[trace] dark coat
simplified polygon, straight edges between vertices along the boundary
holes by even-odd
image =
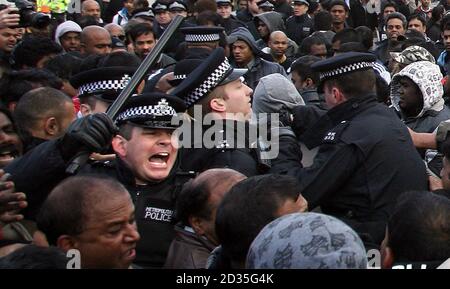
[[[244,77],[248,86],[254,90],[259,82],[259,79],[267,75],[275,73],[279,73],[285,76],[287,75],[283,67],[276,63],[270,62],[256,56],[254,60],[255,61],[254,65],[245,73]]]
[[[156,268],[163,267],[169,247],[174,235],[172,218],[175,206],[176,198],[183,184],[193,175],[181,173],[178,169],[179,163],[175,164],[169,176],[164,181],[157,183],[149,183],[145,185],[136,185],[133,174],[123,161],[117,159],[113,162],[102,162],[88,163],[81,169],[80,173],[107,175],[117,180],[125,186],[130,193],[135,207],[136,222],[141,238],[136,247],[137,256],[134,263],[143,268]],[[29,206],[26,211],[26,218],[34,219],[45,199],[53,188],[66,177],[65,170],[67,163],[63,158],[58,147],[59,141],[47,141],[8,166],[5,170],[11,174],[17,190],[26,193]]]
[[[394,113],[385,106],[377,103],[375,95],[353,98],[331,109],[304,133],[305,144],[310,148],[320,146],[312,166],[307,168],[293,167],[285,172],[298,178],[301,183],[300,191],[307,200],[311,210],[319,205],[324,213],[338,217],[355,229],[367,243],[380,244],[384,237],[386,223],[392,212],[396,199],[401,193],[411,190],[427,190],[427,178],[424,164],[413,144],[407,129]]]
[[[311,18],[307,14],[300,16],[292,16],[287,19],[286,24],[286,33],[288,37],[294,41],[300,46],[304,38],[308,37],[313,31],[313,22]]]
[[[176,235],[170,246],[169,252],[163,268],[176,269],[205,269],[209,255],[215,247],[209,240],[198,235],[194,232],[191,232],[177,225],[175,228]]]

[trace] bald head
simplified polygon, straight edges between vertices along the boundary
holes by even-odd
[[[100,5],[94,0],[87,0],[83,2],[81,8],[81,15],[84,16],[91,16],[95,17],[97,21],[100,20]]]
[[[109,33],[111,37],[115,37],[124,41],[124,40],[125,34],[124,30],[121,26],[114,23],[110,23],[104,26],[104,27]]]
[[[108,31],[104,28],[96,25],[91,25],[93,26],[88,26],[84,28],[81,34],[81,52],[86,55],[97,54],[107,54],[111,52],[111,37]]]
[[[246,178],[246,176],[234,170],[230,169],[222,168],[212,169],[205,171],[199,175],[193,180],[192,185],[195,186],[205,186],[210,193],[220,194],[222,195],[229,191],[235,184]]]
[[[275,59],[279,60],[283,58],[288,48],[288,38],[284,32],[280,31],[275,31],[270,34],[268,45],[271,50],[271,54]]]

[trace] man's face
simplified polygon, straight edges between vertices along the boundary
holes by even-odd
[[[298,92],[302,92],[305,88],[305,84],[301,76],[296,72],[298,71],[292,71],[291,78],[292,81]]]
[[[444,41],[446,51],[449,52],[450,52],[450,30],[444,30],[442,33],[442,37]]]
[[[134,44],[134,50],[137,55],[142,59],[146,57],[146,55],[150,53],[153,48],[156,44],[153,33],[149,33],[147,34],[143,34],[137,37],[133,44]]]
[[[258,21],[257,28],[258,32],[263,39],[269,36],[270,32],[267,26],[263,21],[259,20]]]
[[[60,126],[60,135],[63,135],[69,126],[76,118],[76,110],[75,110],[73,102],[69,101],[65,103],[64,108],[64,115],[60,120],[59,122]]]
[[[231,14],[232,10],[232,6],[229,4],[222,4],[221,2],[221,4],[217,6],[217,13],[223,17],[225,19],[229,18]]]
[[[431,2],[431,0],[420,0],[420,1],[422,5],[422,7],[429,7]]]
[[[115,26],[110,28],[109,27],[108,32],[109,32],[111,37],[114,37],[121,40],[123,42],[125,42],[126,38],[125,32],[124,32],[123,28]]]
[[[253,53],[250,47],[245,41],[239,40],[232,44],[232,52],[235,60],[237,64],[242,65],[246,65],[254,58]]]
[[[131,139],[125,142],[123,155],[120,156],[128,165],[134,173],[137,183],[142,184],[146,184],[150,181],[162,181],[167,178],[177,158],[177,150],[172,142],[171,136],[173,131],[164,129],[154,129],[138,127],[133,127]]]
[[[269,48],[271,49],[271,52],[275,57],[279,58],[283,56],[286,52],[288,48],[288,37],[279,33],[275,33],[274,35],[273,33],[268,43]]]
[[[155,19],[158,24],[162,25],[166,25],[170,23],[171,19],[171,17],[169,11],[164,10],[160,10],[155,12]]]
[[[410,29],[418,31],[424,34],[425,34],[426,30],[426,28],[420,20],[416,19],[413,19],[408,22],[408,29]]]
[[[397,18],[393,18],[389,20],[386,25],[386,30],[387,38],[390,40],[397,40],[398,36],[400,35],[404,35],[405,33],[405,29],[404,29],[402,20],[401,20]]]
[[[423,99],[422,94],[418,87],[412,80],[407,77],[403,77],[399,79],[400,88],[399,89],[400,99],[398,104],[402,111],[411,116],[416,116],[420,111],[423,107]]]
[[[88,15],[86,16],[91,16],[95,17],[96,20],[99,20],[101,15],[100,8],[99,4],[95,1],[89,1],[89,3],[86,3],[84,7],[85,8],[82,12],[82,16]]]
[[[11,121],[4,113],[0,112],[0,168],[4,167],[22,154],[22,145],[21,141],[16,132]]]
[[[68,32],[66,33],[60,37],[60,41],[61,45],[66,52],[73,51],[80,51],[81,42],[80,41],[80,33],[78,32]]]
[[[110,198],[106,198],[101,204],[92,205],[86,217],[85,228],[82,233],[74,237],[76,243],[76,249],[80,251],[82,268],[120,269],[127,269],[131,264],[135,258],[136,254],[135,250],[136,244],[140,238],[139,234],[137,230],[134,215],[134,208],[129,193],[124,191],[123,194],[117,194]]]
[[[128,0],[124,2],[124,6],[128,11],[130,15],[132,13],[134,8],[134,3],[133,5],[134,0]]]
[[[249,119],[251,115],[252,110],[251,109],[251,96],[253,92],[250,88],[241,81],[241,79],[238,79],[224,85],[224,96],[223,96],[226,106],[226,113],[238,113],[243,114],[243,119]]]
[[[17,34],[16,30],[11,28],[2,28],[4,29],[0,29],[0,50],[10,53],[13,49],[17,42],[16,34]]]
[[[395,7],[388,6],[387,8],[386,6],[383,12],[383,16],[385,20],[387,16],[392,13],[396,12],[397,11],[393,8]]]
[[[444,157],[443,160],[443,166],[441,170],[440,174],[442,181],[443,187],[445,190],[449,190],[450,188],[450,161],[446,158],[448,157]]]
[[[335,5],[330,9],[330,13],[332,17],[332,22],[335,24],[340,24],[345,22],[347,17],[348,17],[348,14],[345,9],[342,5]]]
[[[250,13],[257,14],[259,13],[259,9],[257,5],[258,0],[248,0],[247,4],[247,8]]]
[[[239,6],[239,10],[245,10],[247,7],[247,1],[245,0],[240,0],[238,6]]]
[[[294,3],[294,8],[293,8],[295,17],[296,16],[300,16],[306,14],[308,10],[308,5],[299,3]]]
[[[84,44],[84,52],[86,55],[97,54],[109,54],[111,51],[111,38],[110,34],[106,31],[101,31],[103,32],[95,32],[88,38]]]
[[[324,59],[327,57],[327,52],[326,45],[324,44],[312,44],[310,48],[310,55],[316,56],[321,58]]]

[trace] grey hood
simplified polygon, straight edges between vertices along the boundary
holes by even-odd
[[[278,73],[274,73],[263,77],[260,80],[254,91],[252,105],[252,110],[254,114],[254,119],[259,119],[258,113],[276,113],[282,111],[286,111],[291,112],[293,108],[299,105],[304,105],[305,103],[303,99],[291,81],[290,81],[284,76]]]
[[[273,11],[269,12],[266,12],[259,14],[254,17],[255,26],[257,27],[257,21],[258,19],[262,21],[268,28],[270,33],[274,32],[275,31],[284,31],[286,30],[284,22],[281,14],[277,12]]]
[[[245,41],[250,47],[255,55],[259,55],[261,52],[257,45],[256,41],[251,33],[248,29],[243,27],[240,27],[236,29],[227,37],[227,40],[228,44],[232,44],[237,41],[240,40]]]

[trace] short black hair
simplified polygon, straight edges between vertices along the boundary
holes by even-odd
[[[76,21],[80,26],[83,29],[88,26],[99,26],[100,24],[94,16],[88,15],[83,15],[85,16],[80,16]]]
[[[408,25],[410,21],[416,19],[420,21],[425,28],[427,23],[427,22],[425,18],[422,14],[418,13],[413,13],[415,14],[411,14],[408,18]]]
[[[367,51],[371,49],[373,46],[373,33],[371,29],[369,27],[365,26],[360,26],[355,28],[356,32],[358,33],[361,40],[361,43],[365,46]]]
[[[81,65],[82,59],[78,57],[68,53],[64,53],[56,56],[48,61],[46,65],[45,64],[45,69],[53,73],[58,77],[63,80],[68,81],[74,75],[78,73]]]
[[[325,84],[335,85],[341,89],[347,99],[354,97],[360,97],[368,94],[369,93],[376,93],[376,78],[375,73],[373,69],[368,69],[366,70],[353,72],[340,75],[335,77],[331,79],[327,79]]]
[[[12,53],[12,57],[16,68],[21,69],[26,66],[30,68],[36,67],[37,63],[44,57],[51,54],[58,54],[62,52],[62,47],[55,42],[48,38],[44,37],[26,37],[16,46]]]
[[[246,256],[251,243],[263,227],[276,218],[276,214],[280,206],[287,200],[291,200],[296,201],[300,195],[299,186],[297,179],[291,176],[283,175],[262,175],[248,178],[240,182],[233,187],[223,199],[217,210],[216,221],[216,232],[222,246],[224,253],[234,261],[239,262],[245,262]]]
[[[176,207],[176,219],[186,226],[189,226],[189,216],[196,216],[208,220],[210,219],[211,211],[208,205],[208,201],[210,194],[209,187],[206,182],[195,185],[192,179],[184,185],[182,190],[177,200]]]
[[[328,8],[329,12],[334,6],[338,5],[343,6],[346,12],[348,12],[350,10],[348,6],[345,1],[341,0],[333,0],[329,3]]]
[[[311,50],[311,47],[314,45],[325,45],[326,47],[326,42],[324,38],[322,36],[318,35],[312,35],[303,39],[303,40],[300,46],[300,52],[302,55],[306,55],[310,54]]]
[[[142,35],[150,34],[154,35],[152,28],[152,27],[153,26],[148,23],[140,23],[131,27],[129,31],[127,33],[129,36],[132,42],[135,42],[137,38],[141,36]]]
[[[332,18],[331,14],[327,11],[325,10],[321,10],[323,11],[320,11],[314,16],[313,21],[313,25],[314,31],[327,31],[332,29]]]
[[[75,236],[81,234],[84,230],[88,214],[87,210],[91,209],[94,205],[91,198],[108,198],[113,194],[127,192],[123,185],[116,180],[104,175],[79,175],[68,178],[64,180],[54,188],[45,201],[40,210],[37,219],[37,227],[45,234],[50,245],[57,245],[57,241],[60,236],[65,235]]]
[[[58,248],[54,247],[42,247],[30,244],[18,249],[2,258],[0,258],[0,269],[66,269],[68,259],[62,250]]]
[[[392,7],[396,10],[394,11],[398,11],[398,6],[395,2],[391,1],[386,1],[386,2],[382,4],[382,6],[380,10],[381,10],[381,14],[383,13],[386,7]]]
[[[16,102],[27,92],[35,88],[44,86],[51,87],[57,89],[61,89],[63,85],[62,80],[55,75],[49,71],[41,69],[32,69],[28,70],[6,72],[0,80],[0,97],[5,105],[7,105],[12,102]]]
[[[60,121],[65,115],[66,111],[64,108],[65,105],[72,102],[71,98],[61,91],[50,87],[42,87],[30,91],[23,95],[19,101],[13,113],[14,118],[20,134],[23,136],[29,135],[35,128],[38,121],[51,115],[57,117]]]
[[[309,78],[313,81],[316,86],[320,80],[320,76],[319,72],[311,70],[311,65],[321,60],[321,58],[316,56],[309,55],[305,55],[297,59],[292,63],[291,68],[291,72],[295,72],[304,80],[308,78]]]
[[[332,43],[333,43],[339,40],[341,45],[345,43],[352,42],[359,42],[361,41],[359,33],[353,28],[346,28],[338,32],[334,35],[332,39]]]
[[[98,67],[104,67],[121,66],[125,66],[138,68],[141,62],[141,61],[138,56],[135,55],[128,52],[122,51],[118,51],[105,55],[99,60]]]
[[[400,196],[388,223],[388,245],[392,250],[396,262],[445,261],[450,255],[450,199],[427,191],[416,191],[414,192],[406,192]]]

